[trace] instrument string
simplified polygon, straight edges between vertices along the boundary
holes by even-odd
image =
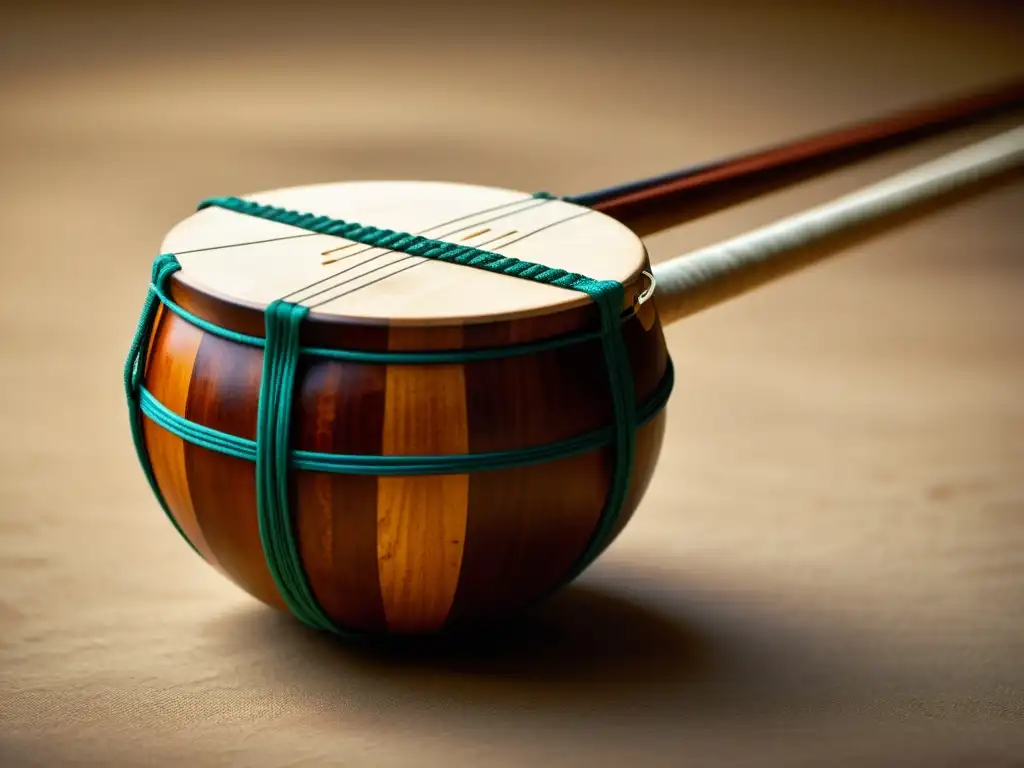
[[[455,235],[468,229],[510,217],[528,210],[532,210],[550,202],[550,200],[538,200],[529,198],[482,210],[431,226],[426,229],[413,233],[417,235],[426,235],[433,231],[452,224],[525,202],[534,201],[535,205],[528,206],[484,220],[476,220],[448,232],[436,235],[434,239]],[[365,246],[360,249],[337,259],[337,261],[346,260],[363,253],[375,250],[381,250],[380,254],[363,261],[353,267],[347,267],[334,272],[308,284],[297,288],[281,297],[283,301],[303,300],[294,298],[299,294],[331,280],[360,266],[364,266],[395,251],[377,246]],[[320,295],[321,291],[312,295]]]
[[[187,250],[178,250],[174,252],[177,256],[202,252],[239,247],[256,245],[293,239],[303,238],[316,236],[317,233],[310,232],[304,233],[239,243],[234,243],[216,246],[211,246]]]
[[[209,251],[256,245],[295,239],[319,236],[321,233],[311,232],[303,232],[301,233],[257,240],[184,250],[175,250],[177,256]],[[415,234],[425,235],[434,229],[456,223],[462,220],[516,205],[529,202],[539,202],[537,198],[530,196],[491,207],[475,211],[439,224],[434,225]],[[371,245],[366,249],[372,249]]]
[[[397,259],[341,282],[323,289],[303,299],[304,303],[315,297],[352,283],[361,278],[400,263],[415,259],[420,259],[416,263],[406,266],[394,272],[379,277],[365,284],[356,287],[350,290],[315,303],[306,303],[309,308],[319,307],[374,284],[378,283],[392,276],[430,260],[422,257],[406,255],[401,258]],[[501,239],[505,234],[478,244],[483,246]]]
[[[330,262],[348,261],[361,254],[381,249],[380,254],[341,269],[283,295],[280,300],[305,304],[309,308],[320,307],[430,261],[432,259],[411,255],[406,255],[322,288],[297,300],[296,296],[379,260],[396,251],[376,246],[365,246]],[[504,220],[545,205],[556,198],[530,196],[475,211],[433,225],[412,234],[425,236],[436,230],[471,219],[472,221],[454,229],[435,235],[435,239],[450,237],[495,221]],[[277,237],[178,251],[180,255],[269,243],[315,236],[320,233],[308,232]],[[506,241],[490,250],[494,252],[577,218],[594,213],[594,209],[588,209],[549,223]],[[377,272],[410,261],[414,262],[336,295],[310,304],[310,300],[344,287]],[[489,246],[517,232],[513,230],[479,243],[477,247]],[[518,206],[516,210],[507,211],[496,216],[480,220],[478,216]],[[359,244],[354,242],[322,253],[326,255]]]
[[[398,274],[432,261],[432,259],[411,255],[407,255],[387,263],[321,290],[302,300],[310,308],[317,308],[381,282]],[[363,284],[315,303],[306,303],[309,299],[348,285],[368,275],[393,266],[412,260],[416,260],[415,262]],[[593,213],[593,211],[587,210],[547,224],[491,249],[492,252],[496,252],[512,244],[572,220]],[[500,240],[508,235],[504,234],[479,243],[476,247],[482,247]],[[364,264],[372,260],[367,260],[359,265]]]

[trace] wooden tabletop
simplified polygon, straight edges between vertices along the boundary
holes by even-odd
[[[623,4],[373,4],[327,12],[277,4],[24,4],[0,24],[0,340],[0,765],[371,766],[1011,766],[1024,760],[1024,188],[1019,181],[869,242],[787,280],[679,324],[667,333],[678,376],[658,473],[629,530],[583,578],[499,643],[397,655],[347,649],[256,603],[194,557],[165,520],[135,462],[120,372],[142,303],[150,266],[167,231],[205,197],[348,179],[432,179],[570,194],[767,144],[1021,75],[1022,18],[994,3],[677,4],[636,1]],[[951,136],[647,239],[654,262],[800,210],[995,130],[991,127]]]

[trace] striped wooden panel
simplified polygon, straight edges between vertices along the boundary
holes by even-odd
[[[613,470],[610,448],[530,467],[443,477],[372,477],[294,471],[292,500],[300,550],[313,592],[328,614],[341,625],[366,631],[419,632],[517,611],[544,595],[563,575],[586,546],[601,513]],[[385,366],[302,358],[297,375],[293,444],[300,449],[343,453],[384,454],[460,453],[516,449],[566,438],[610,423],[611,414],[602,348],[597,341],[534,355],[445,366]],[[254,464],[189,445],[147,421],[147,441],[158,481],[176,518],[214,565],[252,596],[281,610],[285,607],[266,565],[258,531]],[[198,423],[254,440],[263,351],[205,334],[166,312],[155,330],[146,384],[163,403]],[[659,324],[647,332],[634,320],[626,328],[639,404],[649,397],[665,372],[667,357]],[[627,524],[653,473],[664,428],[663,415],[640,430],[630,492],[615,535]],[[416,337],[406,327],[390,345],[414,349]],[[518,342],[513,326],[505,328],[502,343]],[[472,330],[453,334],[449,346],[459,346]]]
[[[377,532],[378,569],[389,629],[400,632],[436,630],[444,626],[459,579],[466,532],[470,479],[469,475],[434,475],[430,476],[383,477],[378,481]],[[387,365],[387,390],[383,427],[385,455],[425,455],[466,454],[469,446],[464,366],[452,365]],[[391,345],[393,349],[416,349],[421,346],[407,328],[400,341]],[[461,347],[461,331],[452,328],[449,347]]]
[[[204,333],[160,306],[148,354],[147,385],[154,396],[169,409],[181,416],[185,415],[194,364]],[[211,565],[218,565],[217,556],[210,546],[200,525],[193,505],[188,482],[184,441],[148,420],[143,418],[144,437],[159,489],[176,521],[189,540]]]
[[[343,624],[377,632],[388,628],[378,574],[377,536],[378,480],[371,476],[297,472],[294,476],[298,534],[301,554],[315,595],[328,614]],[[381,455],[383,448],[382,422],[385,411],[386,370],[383,366],[353,365],[304,357],[300,361],[296,399],[298,414],[302,414],[295,432],[295,446],[301,449],[336,453]]]
[[[191,497],[198,521],[224,569],[236,583],[263,601],[282,609],[286,608],[263,557],[256,510],[255,464],[187,443],[185,447],[186,468]],[[208,427],[249,439],[256,438],[258,395],[262,371],[262,351],[254,347],[239,345],[207,333],[201,341],[192,372],[186,415],[190,420]]]

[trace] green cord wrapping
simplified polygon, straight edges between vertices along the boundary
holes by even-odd
[[[129,416],[132,435],[137,456],[152,491],[165,514],[180,535],[197,554],[199,553],[194,544],[184,532],[174,517],[161,493],[150,462],[143,432],[140,396],[146,365],[146,353],[159,305],[158,290],[174,272],[181,268],[174,254],[162,254],[153,263],[149,288],[124,367],[124,384],[129,406]]]
[[[602,338],[610,386],[615,422],[615,450],[614,473],[606,504],[595,531],[587,547],[563,580],[562,584],[572,581],[586,569],[601,552],[617,522],[627,495],[635,456],[635,393],[631,366],[627,348],[616,317],[624,299],[624,288],[620,283],[608,281],[600,284],[594,292],[588,291],[599,304],[602,320]]]
[[[259,531],[269,569],[282,597],[294,615],[302,622],[315,628],[331,631],[339,631],[319,605],[308,583],[299,552],[290,508],[289,467],[289,447],[294,384],[299,356],[299,328],[308,311],[306,307],[275,300],[266,309],[266,340],[257,416],[256,495]]]
[[[567,458],[591,451],[612,443],[615,438],[614,427],[610,425],[559,441],[522,448],[499,451],[443,455],[401,455],[339,454],[293,449],[290,454],[290,466],[297,470],[343,474],[376,476],[462,474],[528,466]],[[256,441],[233,435],[191,421],[173,412],[142,387],[140,391],[139,406],[143,414],[165,430],[189,443],[246,461],[255,462],[258,448]],[[638,410],[635,428],[642,428],[661,411],[670,396],[674,383],[674,372],[669,359],[664,377],[654,392]]]
[[[474,267],[506,275],[590,293],[597,282],[584,275],[521,260],[469,246],[435,240],[425,237],[297,211],[289,210],[232,197],[215,197],[202,202],[198,208],[218,207],[234,212],[289,225],[309,231],[344,238],[354,242],[445,262]]]
[[[600,310],[602,330],[504,350],[465,350],[418,353],[377,353],[302,348],[299,339],[301,325],[309,309],[281,300],[270,303],[265,312],[265,339],[248,336],[218,327],[173,304],[164,288],[167,278],[181,266],[172,254],[162,254],[154,263],[153,276],[140,323],[126,363],[125,380],[137,449],[153,491],[180,534],[188,541],[160,496],[141,438],[142,414],[180,437],[213,450],[255,461],[259,531],[268,567],[283,598],[294,615],[306,625],[351,637],[361,636],[337,626],[320,607],[307,580],[298,547],[290,507],[289,471],[295,467],[330,472],[380,475],[467,472],[523,465],[569,456],[613,442],[615,451],[614,473],[602,514],[590,541],[561,583],[572,581],[596,559],[614,529],[629,488],[635,453],[635,430],[655,416],[667,402],[674,381],[670,360],[663,381],[650,400],[637,411],[631,366],[622,331],[624,287],[616,281],[598,281],[581,274],[527,262],[470,247],[251,202],[231,197],[205,200],[198,209],[212,206],[366,244],[584,292],[592,297]],[[611,427],[549,445],[490,454],[439,456],[348,456],[291,450],[290,438],[296,368],[301,354],[378,363],[466,362],[550,349],[595,338],[601,338],[609,381],[614,417]],[[215,334],[264,349],[255,443],[193,423],[166,408],[142,386],[145,347],[151,334],[156,308],[160,302],[187,321]]]

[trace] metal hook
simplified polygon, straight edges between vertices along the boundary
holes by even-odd
[[[653,296],[657,285],[656,280],[652,273],[643,270],[643,274],[649,279],[650,285],[645,291],[636,297],[635,302],[635,306],[641,306]]]
[[[644,307],[654,294],[656,287],[656,280],[651,272],[643,271],[643,274],[648,278],[650,285],[634,299],[633,312],[640,322],[645,331],[650,331],[655,322],[657,315],[654,304]]]

